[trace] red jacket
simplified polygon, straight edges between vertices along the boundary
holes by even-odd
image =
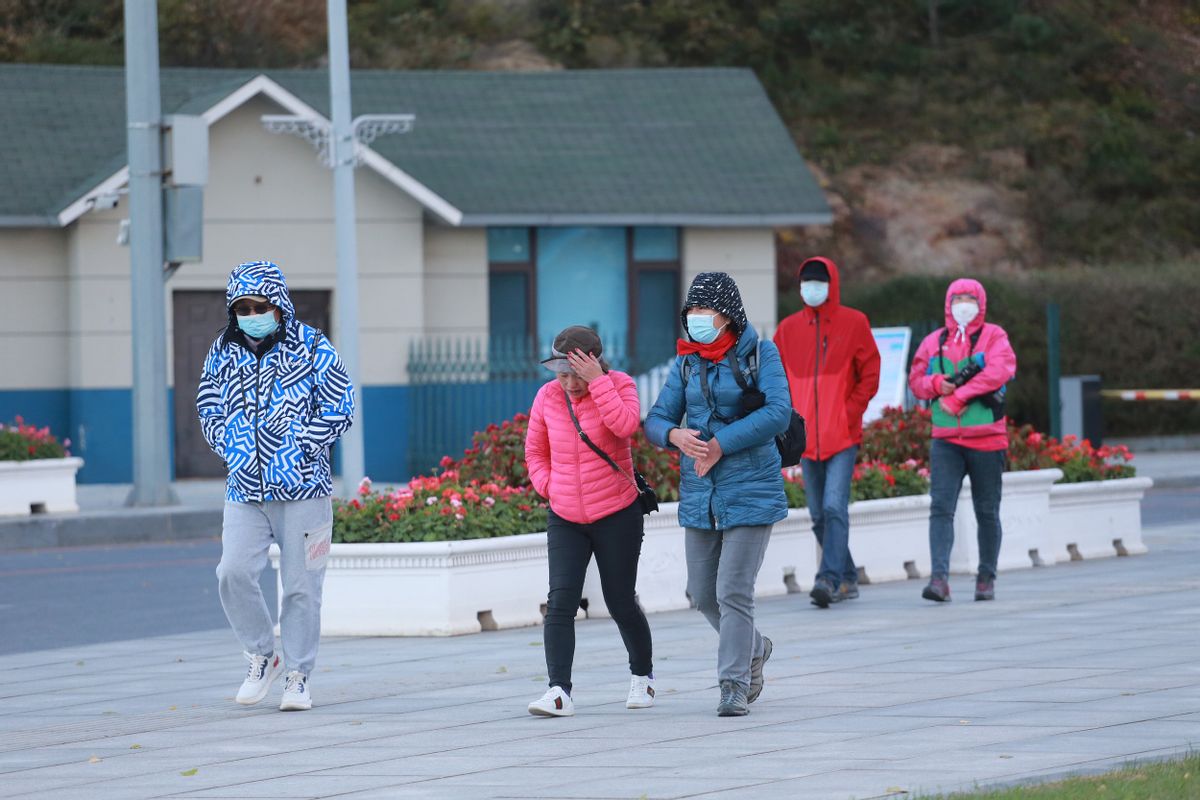
[[[862,441],[862,416],[878,389],[880,372],[880,357],[866,314],[841,305],[838,267],[832,260],[820,258],[830,274],[829,298],[817,308],[807,306],[781,321],[774,337],[788,377],[793,406],[805,420],[807,428],[807,447],[803,457],[815,460],[825,460]]]
[[[631,438],[640,425],[640,406],[636,384],[629,375],[613,369],[587,384],[590,392],[573,405],[583,432],[621,467],[624,474],[619,474],[579,438],[567,408],[568,397],[557,380],[551,380],[539,390],[531,409],[525,445],[525,455],[531,483],[537,493],[548,499],[551,509],[562,518],[574,523],[589,524],[628,507],[638,496],[632,480]]]
[[[1017,362],[1006,333],[1000,326],[986,323],[987,297],[982,285],[973,279],[956,279],[948,287],[944,307],[946,327],[929,334],[918,347],[910,369],[909,384],[915,397],[933,401],[933,437],[976,450],[989,451],[1008,449],[1006,416],[985,406],[981,399],[1001,388],[1015,377]],[[960,336],[951,312],[951,298],[958,294],[973,294],[978,302],[980,312]],[[983,367],[981,372],[951,394],[943,397],[940,392],[944,376],[958,371],[968,358]],[[948,332],[945,343],[939,347],[942,331]],[[977,337],[977,342],[972,346],[971,337]]]

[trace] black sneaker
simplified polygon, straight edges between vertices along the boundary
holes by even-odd
[[[988,578],[978,577],[977,579],[974,599],[977,601],[991,601],[995,599],[994,582],[994,578]]]
[[[763,667],[770,657],[773,651],[773,642],[768,638],[763,636],[763,655],[752,660],[750,676],[750,684],[747,696],[747,703],[752,703],[756,701],[761,693],[764,684]]]
[[[842,582],[838,588],[838,601],[857,599],[859,596],[858,582]]]
[[[827,581],[823,579],[818,579],[810,593],[811,603],[823,609],[828,607],[832,604],[838,602],[840,598],[836,589]]]
[[[746,688],[734,680],[726,679],[720,681],[721,697],[717,710],[718,716],[726,717],[731,716],[746,716],[749,712]]]

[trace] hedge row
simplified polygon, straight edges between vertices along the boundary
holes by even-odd
[[[1139,267],[1081,268],[982,279],[988,294],[988,320],[1006,327],[1018,357],[1018,376],[1010,387],[1010,413],[1015,421],[1048,431],[1046,305],[1055,301],[1061,308],[1061,374],[1100,374],[1104,388],[1195,388],[1200,385],[1200,262]],[[940,323],[948,277],[906,276],[871,285],[856,285],[850,277],[843,286],[843,302],[866,312],[874,326],[909,324],[920,334]],[[1200,402],[1132,402],[1104,401],[1105,433],[1110,436],[1152,435],[1200,432]],[[794,291],[781,294],[781,314],[791,313],[798,306]]]

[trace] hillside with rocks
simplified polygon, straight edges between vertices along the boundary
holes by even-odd
[[[351,48],[355,68],[544,69],[728,65],[754,68],[825,188],[836,217],[833,226],[780,231],[781,274],[803,255],[819,249],[841,259],[858,276],[1020,273],[1035,268],[1090,264],[1194,261],[1200,242],[1200,9],[1193,0],[912,0],[906,3],[849,0],[350,0]],[[292,67],[322,66],[325,52],[324,0],[159,0],[161,53],[164,65]],[[0,60],[120,64],[121,0],[0,0]]]

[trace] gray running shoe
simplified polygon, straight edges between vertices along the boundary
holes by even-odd
[[[721,698],[717,710],[718,716],[746,716],[749,712],[746,688],[736,681],[729,679],[720,680]]]
[[[763,667],[770,657],[773,651],[773,642],[768,638],[763,636],[763,656],[752,659],[749,690],[747,696],[747,702],[752,703],[756,701],[761,693],[764,684]]]

